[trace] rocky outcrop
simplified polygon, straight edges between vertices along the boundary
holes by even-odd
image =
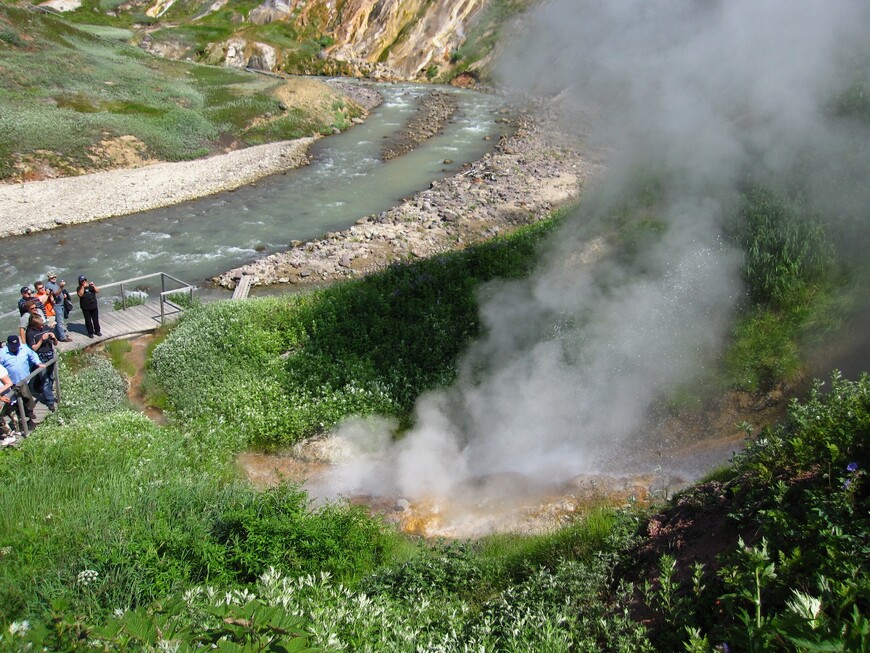
[[[334,42],[321,52],[321,58],[335,60],[343,73],[380,79],[424,79],[450,61],[451,54],[462,44],[468,23],[485,4],[487,0],[363,0],[266,0],[247,14],[247,22],[259,25],[282,21],[291,22],[301,31],[315,25]],[[215,54],[224,51],[226,65],[239,66],[239,52],[247,50],[249,46],[237,48],[239,37],[227,42],[210,46],[209,62],[216,63]],[[160,0],[149,9],[149,15],[159,15],[175,0]],[[280,56],[269,60],[280,64]],[[263,69],[277,71],[276,67]]]
[[[485,0],[385,0],[375,3],[364,0],[347,0],[339,12],[332,2],[304,2],[307,13],[315,12],[318,4],[334,7],[328,14],[335,45],[329,51],[331,56],[344,61],[361,61],[370,64],[382,62],[397,73],[400,78],[407,79],[424,77],[430,65],[447,62],[452,52],[463,42],[467,24],[485,4]]]
[[[267,0],[262,4],[255,8],[249,13],[248,19],[252,24],[261,25],[287,19],[291,14],[293,8],[291,0]]]
[[[383,147],[381,155],[384,160],[389,160],[411,151],[418,145],[439,132],[445,123],[455,112],[457,108],[457,100],[454,94],[441,91],[436,91],[427,94],[422,97],[417,115],[394,137]]]
[[[280,60],[278,51],[270,45],[259,42],[252,42],[239,38],[235,38],[226,43],[222,53],[225,65],[238,68],[249,68],[271,72],[278,70]]]
[[[68,12],[77,10],[82,5],[81,0],[48,0],[37,5],[37,6],[58,12]]]
[[[213,283],[232,289],[242,274],[254,275],[254,285],[291,284],[310,284],[362,275],[401,260],[429,256],[451,249],[460,248],[546,217],[553,208],[576,197],[582,184],[597,167],[582,159],[565,135],[553,131],[554,123],[522,114],[516,121],[516,133],[500,140],[495,152],[468,166],[458,175],[431,183],[431,187],[388,211],[364,217],[347,230],[328,234],[322,239],[305,243],[295,241],[291,250],[263,258],[214,278]]]

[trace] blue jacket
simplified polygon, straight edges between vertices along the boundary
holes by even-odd
[[[30,374],[31,370],[31,365],[34,367],[42,365],[36,353],[25,344],[22,343],[19,347],[18,355],[12,355],[8,348],[4,346],[0,351],[0,365],[6,368],[12,381],[16,384],[20,382]]]

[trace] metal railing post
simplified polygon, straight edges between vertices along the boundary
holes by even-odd
[[[19,394],[17,397],[17,402],[18,424],[20,430],[24,435],[25,437],[29,435],[29,430],[27,424],[27,420],[23,403],[23,397]]]
[[[161,271],[161,289],[162,289],[160,297],[161,325],[165,324],[164,323],[165,315],[165,303],[166,299],[165,295],[166,289],[166,278],[165,274]]]
[[[56,350],[55,355],[53,360],[54,368],[54,378],[53,382],[55,393],[55,403],[59,404],[61,400],[60,388],[59,359],[59,354]]]

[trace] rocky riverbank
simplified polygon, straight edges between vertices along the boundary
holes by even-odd
[[[455,95],[441,91],[435,91],[426,95],[421,98],[417,113],[399,133],[384,146],[381,155],[384,160],[389,160],[410,152],[420,144],[440,132],[444,125],[454,114],[457,108],[458,102]]]
[[[243,274],[253,275],[253,284],[260,286],[279,284],[309,284],[362,275],[401,260],[424,257],[484,240],[502,232],[543,219],[557,206],[576,199],[583,184],[597,170],[597,164],[584,159],[568,137],[558,131],[555,121],[542,110],[531,113],[520,113],[514,120],[515,133],[501,139],[494,152],[467,166],[458,174],[432,183],[430,188],[415,195],[388,211],[364,217],[347,230],[327,234],[323,239],[306,242],[295,241],[289,251],[268,256],[214,278],[213,283],[232,289]]]

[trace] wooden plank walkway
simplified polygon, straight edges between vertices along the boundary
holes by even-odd
[[[154,331],[163,323],[175,320],[182,314],[183,308],[172,302],[163,300],[163,317],[161,321],[161,298],[172,292],[192,292],[195,288],[187,283],[163,272],[159,272],[121,281],[101,284],[101,289],[120,287],[121,294],[124,295],[124,286],[142,282],[149,279],[159,278],[161,291],[156,298],[148,300],[143,304],[116,311],[101,307],[99,318],[101,331],[100,335],[88,336],[80,308],[76,307],[67,323],[67,328],[71,341],[58,344],[58,350],[62,353],[81,349],[116,338],[122,338]],[[41,395],[37,394],[38,399],[35,409],[35,421],[37,425],[45,418],[49,411],[41,399]],[[0,440],[0,446],[13,446],[21,441],[23,435],[19,434],[14,437]],[[17,311],[11,311],[6,314],[0,315],[2,319],[17,317]],[[167,283],[175,286],[178,291],[166,290]],[[63,402],[63,386],[58,397],[59,402]],[[250,287],[249,278],[245,295]]]
[[[89,337],[78,305],[70,316],[67,326],[72,342],[58,344],[59,352],[67,352],[82,349],[101,342],[150,332],[155,330],[161,325],[159,300],[149,300],[144,304],[129,307],[123,310],[103,310],[102,306],[99,315],[102,336]],[[165,321],[169,322],[178,318],[184,310],[169,301],[164,304]],[[49,412],[46,405],[38,401],[35,408],[37,426]]]
[[[66,352],[84,348],[103,341],[154,331],[160,326],[160,305],[158,300],[149,300],[144,304],[129,307],[123,310],[106,311],[101,308],[99,316],[101,335],[89,339],[80,308],[76,307],[70,316],[67,326],[72,342],[59,344],[59,351]],[[167,322],[177,319],[184,310],[169,301],[164,303],[165,318]]]
[[[235,288],[231,300],[241,300],[247,298],[253,281],[253,275],[243,273]]]

